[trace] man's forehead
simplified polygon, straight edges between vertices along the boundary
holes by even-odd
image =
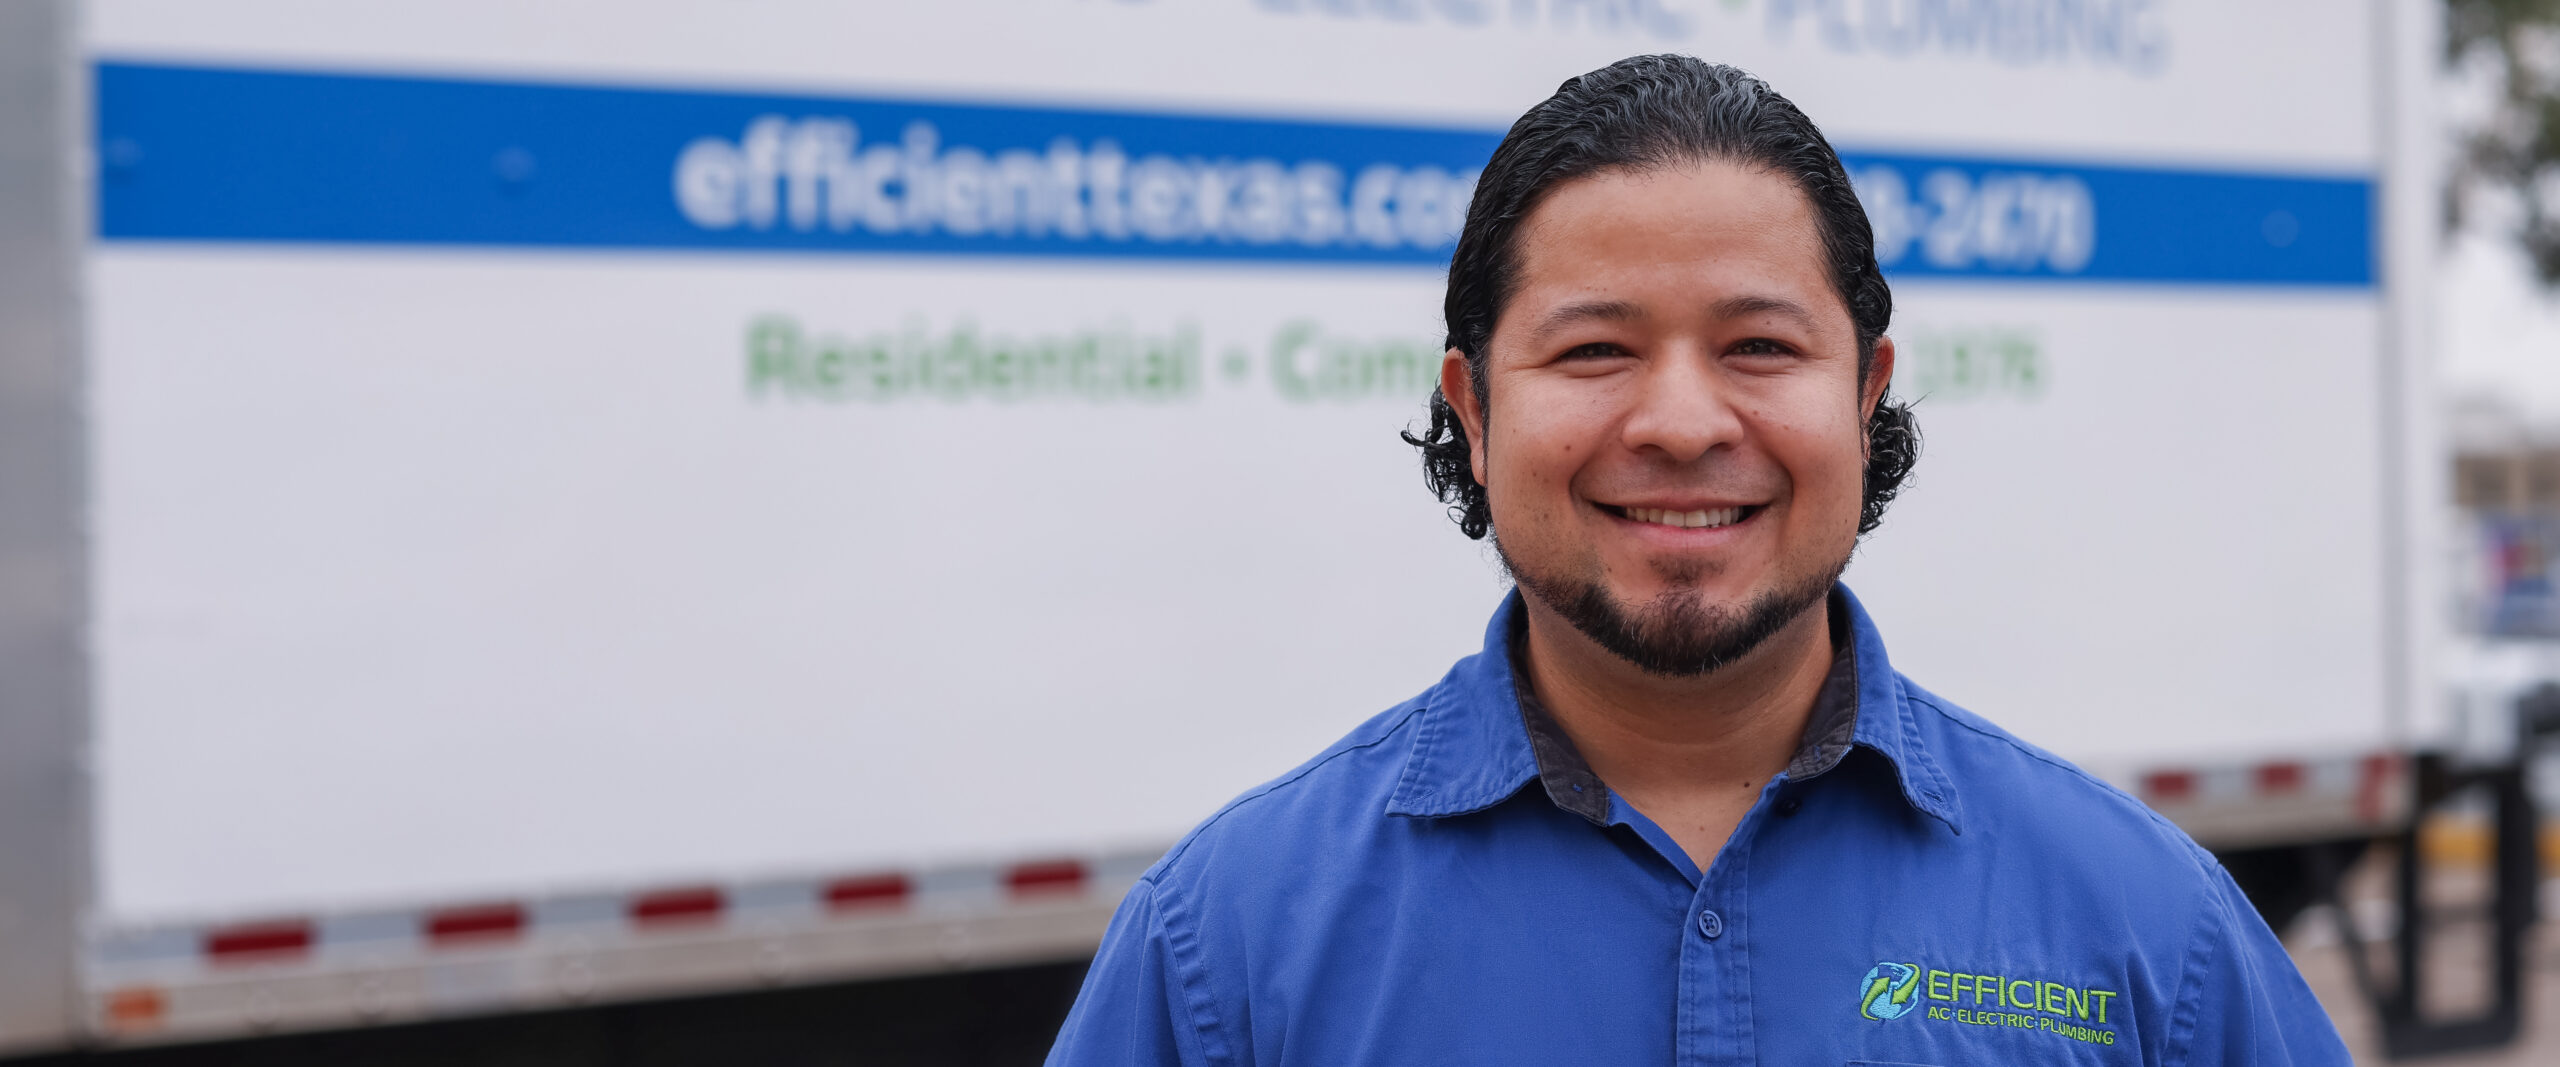
[[[1811,201],[1789,180],[1763,169],[1708,161],[1636,171],[1618,169],[1574,179],[1550,191],[1522,224],[1515,263],[1517,286],[1501,318],[1536,337],[1593,321],[1632,323],[1674,310],[1661,304],[1668,296],[1682,313],[1702,312],[1718,317],[1776,313],[1813,328],[1848,315],[1828,274],[1828,255]]]

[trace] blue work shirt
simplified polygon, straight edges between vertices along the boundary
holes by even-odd
[[[1310,762],[1234,801],[1193,831],[1139,881],[1121,905],[1048,1062],[1054,1065],[1305,1065],[1315,1067],[1547,1064],[2347,1064],[2346,1050],[2284,951],[2214,857],[2136,800],[1917,686],[1891,669],[1874,623],[1842,587],[1830,601],[1840,652],[1795,761],[1767,785],[1708,869],[1701,871],[1664,830],[1608,791],[1515,681],[1512,640],[1523,609],[1515,592],[1493,618],[1484,645],[1425,693],[1370,720]]]

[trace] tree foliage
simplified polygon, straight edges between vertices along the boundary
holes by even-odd
[[[2447,64],[2461,77],[2478,77],[2490,83],[2492,105],[2462,129],[2447,201],[2449,222],[2454,226],[2488,223],[2504,226],[2512,216],[2514,233],[2546,286],[2560,286],[2560,0],[2447,0]],[[2515,213],[2481,211],[2484,192],[2515,206]]]

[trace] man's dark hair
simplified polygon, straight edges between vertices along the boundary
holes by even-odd
[[[1812,203],[1832,279],[1852,318],[1859,352],[1859,382],[1865,384],[1890,317],[1892,298],[1874,254],[1871,226],[1838,157],[1812,122],[1766,83],[1736,68],[1678,55],[1635,56],[1570,80],[1515,122],[1481,174],[1450,266],[1446,298],[1447,344],[1466,358],[1479,411],[1489,411],[1485,363],[1495,322],[1517,289],[1517,237],[1520,226],[1547,193],[1566,182],[1610,169],[1651,169],[1680,163],[1724,161],[1760,168],[1790,180]],[[1467,433],[1445,396],[1436,388],[1429,402],[1430,425],[1422,436],[1402,435],[1421,451],[1427,482],[1469,538],[1483,538],[1493,525],[1485,490],[1473,477]],[[1860,535],[1875,529],[1916,460],[1920,439],[1912,413],[1886,395],[1869,420]]]

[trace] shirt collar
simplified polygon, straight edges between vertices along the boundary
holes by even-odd
[[[1596,822],[1605,822],[1609,795],[1564,734],[1531,698],[1525,709],[1512,656],[1514,628],[1523,624],[1521,593],[1514,590],[1489,621],[1482,651],[1459,662],[1428,695],[1411,755],[1387,808],[1390,814],[1431,817],[1452,816],[1491,808],[1536,779],[1554,804]],[[1926,752],[1872,619],[1845,586],[1835,584],[1829,606],[1838,651],[1788,775],[1800,781],[1836,768],[1852,747],[1867,747],[1893,767],[1904,801],[1955,829],[1959,810],[1953,785]]]

